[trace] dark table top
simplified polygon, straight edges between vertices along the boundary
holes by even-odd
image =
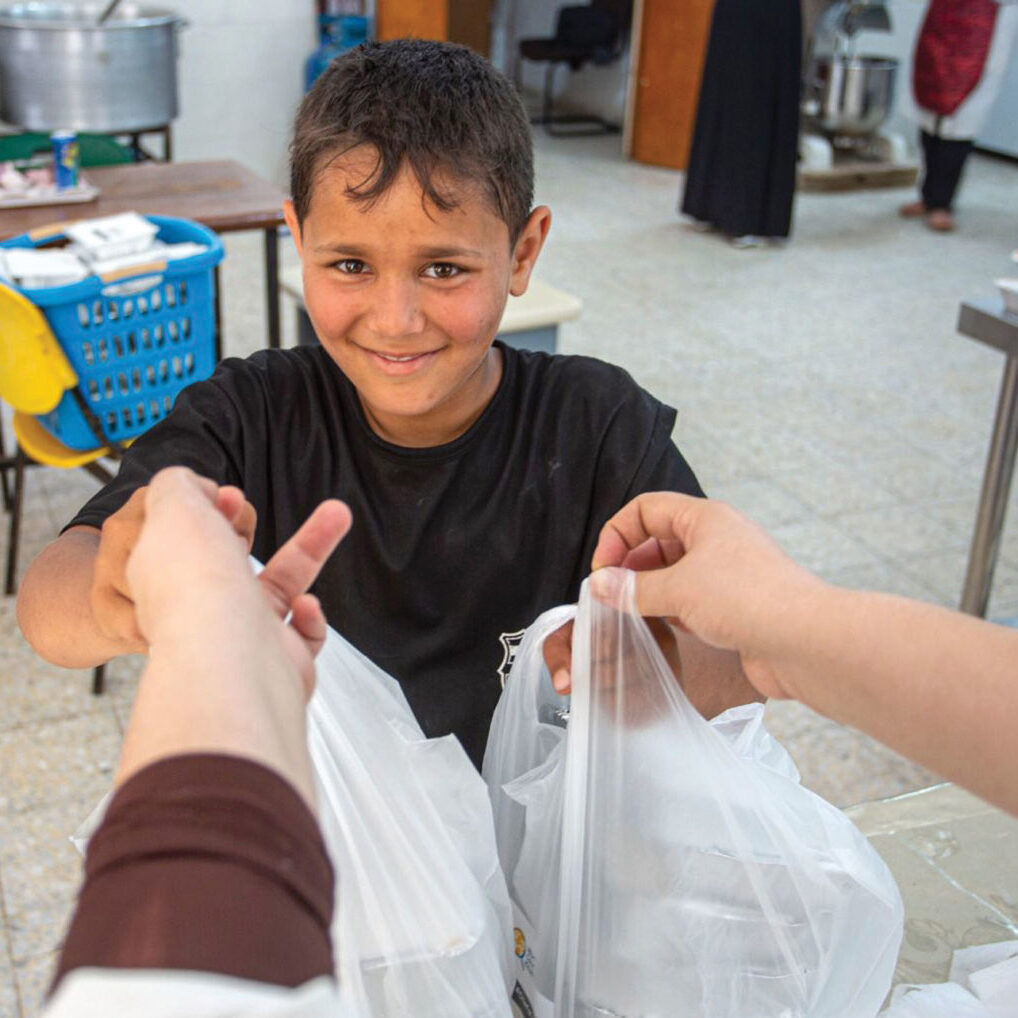
[[[957,328],[959,332],[1000,350],[1009,355],[1018,355],[1018,316],[1007,311],[1000,295],[989,298],[981,298],[964,301],[960,306]]]
[[[234,160],[206,162],[147,162],[88,168],[82,171],[84,177],[102,192],[93,202],[0,210],[0,238],[13,236],[51,224],[133,211],[143,214],[173,216],[195,220],[220,233],[257,229],[269,229],[283,225],[282,204],[284,192]]]

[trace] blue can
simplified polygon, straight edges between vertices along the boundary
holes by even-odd
[[[58,190],[73,188],[78,185],[80,158],[77,135],[74,131],[66,130],[62,130],[51,133],[51,141],[53,152],[54,174],[54,181]]]

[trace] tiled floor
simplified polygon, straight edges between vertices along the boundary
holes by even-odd
[[[1003,357],[956,335],[954,327],[959,299],[992,292],[992,278],[1018,271],[1006,258],[1018,241],[1015,219],[1018,167],[981,157],[970,162],[956,235],[937,236],[894,215],[907,190],[799,196],[795,238],[783,249],[735,251],[718,238],[685,230],[674,213],[680,175],[621,161],[615,139],[551,141],[538,137],[538,199],[553,206],[555,221],[539,275],[583,298],[583,317],[562,329],[562,349],[615,360],[680,410],[676,438],[708,490],[758,517],[796,557],[834,581],[894,591],[951,605],[958,603]],[[67,838],[107,788],[139,665],[135,659],[113,665],[108,696],[91,698],[88,672],[62,672],[35,659],[17,632],[12,599],[0,599],[0,981],[0,1016],[36,1015],[78,876],[78,860]],[[791,704],[772,705],[771,725],[796,757],[808,785],[842,805],[919,787],[934,778],[857,734]],[[229,237],[223,275],[227,351],[245,354],[263,343],[260,237]],[[38,470],[30,478],[22,561],[26,563],[95,487],[84,473]],[[992,610],[996,616],[1018,615],[1018,527],[1005,533]]]

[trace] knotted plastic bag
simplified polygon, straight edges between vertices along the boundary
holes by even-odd
[[[840,811],[801,786],[793,762],[762,726],[762,704],[737,707],[708,722],[692,707],[635,607],[631,574],[622,586],[621,612],[595,599],[585,583],[575,617],[571,703],[555,695],[541,657],[544,638],[569,618],[561,608],[542,616],[525,635],[495,714],[484,766],[495,815],[496,837],[516,916],[517,979],[536,1014],[576,1018],[837,1018],[874,1016],[889,989],[902,932],[903,908],[895,881],[873,848]]]

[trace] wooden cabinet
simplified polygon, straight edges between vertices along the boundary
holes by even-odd
[[[714,0],[643,0],[637,7],[633,39],[634,59],[630,85],[628,139],[628,153],[637,161],[678,169],[686,168],[694,125],[702,69],[709,33]]]

